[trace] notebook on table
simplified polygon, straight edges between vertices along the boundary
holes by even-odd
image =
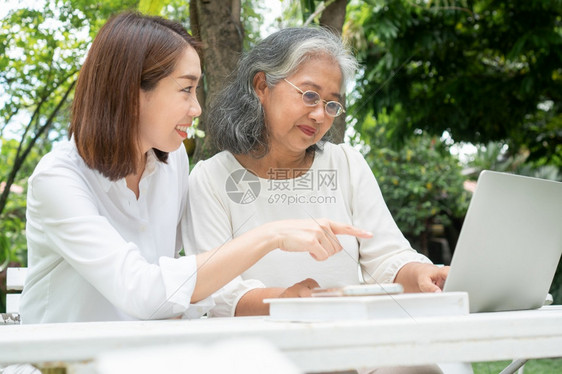
[[[542,306],[546,298],[562,253],[562,183],[558,182],[498,172],[484,171],[479,176],[476,189],[470,203],[453,256],[449,274],[444,286],[444,292],[463,291],[468,293],[470,312],[485,312],[536,309]]]

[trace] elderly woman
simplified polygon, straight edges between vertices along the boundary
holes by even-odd
[[[204,251],[241,235],[259,225],[279,219],[298,218],[329,218],[364,228],[374,234],[372,238],[340,237],[344,250],[324,262],[315,262],[307,253],[290,256],[280,251],[272,251],[215,295],[216,305],[210,313],[215,316],[268,314],[268,305],[261,302],[264,298],[308,295],[312,286],[332,287],[356,284],[396,282],[402,284],[407,292],[440,292],[449,268],[436,267],[427,258],[413,250],[396,225],[384,201],[375,178],[361,154],[350,146],[332,144],[325,139],[336,117],[345,114],[342,98],[346,85],[353,78],[357,62],[339,38],[323,28],[288,28],[275,33],[265,39],[242,58],[231,82],[215,99],[207,116],[208,133],[222,152],[196,165],[191,175],[186,240],[191,243],[188,248]]]

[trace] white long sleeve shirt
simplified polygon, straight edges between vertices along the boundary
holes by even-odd
[[[196,261],[194,256],[177,257],[181,247],[180,220],[184,213],[187,200],[189,162],[183,148],[170,153],[167,164],[158,162],[153,152],[149,152],[145,171],[140,182],[140,194],[138,200],[133,192],[127,188],[125,179],[112,182],[98,172],[88,168],[78,153],[74,141],[68,141],[58,145],[40,161],[29,181],[27,206],[28,272],[22,295],[21,313],[23,323],[155,319],[179,316],[197,317],[206,312],[212,301],[206,300],[194,305],[189,304],[196,280]]]
[[[304,218],[325,218],[350,224],[373,233],[372,239],[359,239],[349,236],[338,236],[344,250],[325,261],[316,261],[307,253],[290,253],[279,250],[271,252],[213,296],[217,305],[211,311],[211,316],[233,316],[239,299],[251,289],[262,287],[288,287],[307,278],[313,278],[323,287],[333,287],[361,283],[392,282],[400,268],[408,262],[430,262],[426,257],[413,250],[396,225],[384,201],[379,187],[368,165],[361,154],[349,146],[326,143],[323,151],[316,152],[312,167],[296,179],[283,179],[286,169],[271,169],[273,179],[262,179],[245,170],[230,152],[221,152],[210,159],[197,164],[190,175],[188,219],[182,223],[187,226],[183,233],[187,249],[201,252],[218,246],[261,224],[275,220]]]

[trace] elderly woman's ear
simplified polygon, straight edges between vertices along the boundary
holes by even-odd
[[[254,76],[253,81],[253,86],[256,93],[256,94],[262,103],[263,103],[265,92],[268,88],[264,72],[259,72]]]

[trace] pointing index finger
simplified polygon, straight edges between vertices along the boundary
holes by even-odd
[[[330,221],[330,227],[333,233],[337,235],[339,234],[355,236],[359,238],[370,238],[374,235],[372,233],[355,227],[351,225]]]

